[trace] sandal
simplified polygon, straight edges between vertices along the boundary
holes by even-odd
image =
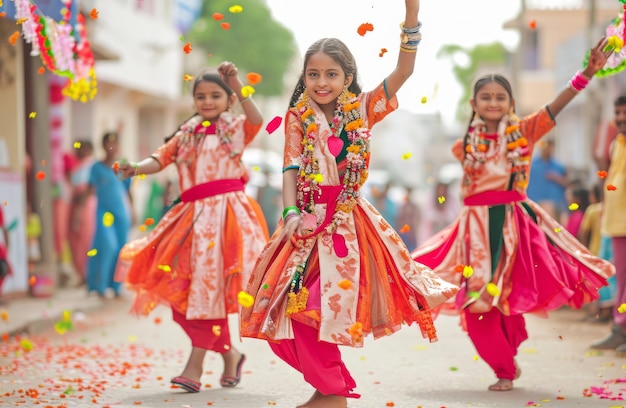
[[[171,383],[180,387],[191,393],[198,393],[201,387],[201,383],[182,376],[179,376],[171,379]]]
[[[241,377],[241,372],[242,366],[246,358],[245,354],[241,354],[240,360],[237,365],[236,372],[237,372],[236,377],[233,377],[222,375],[220,379],[220,384],[222,387],[231,388],[236,386],[239,384]]]

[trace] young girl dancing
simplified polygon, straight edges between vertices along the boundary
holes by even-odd
[[[419,0],[406,0],[406,19],[401,26],[403,39],[396,69],[371,92],[361,92],[354,58],[344,43],[334,38],[324,38],[314,43],[305,54],[303,71],[295,88],[285,120],[286,136],[284,155],[283,198],[284,208],[282,221],[258,260],[247,289],[255,302],[241,312],[241,336],[268,339],[272,350],[282,359],[303,374],[305,380],[315,388],[313,395],[302,407],[347,407],[347,397],[360,397],[352,392],[356,384],[342,361],[338,345],[361,347],[365,336],[371,333],[377,338],[397,332],[403,323],[417,323],[423,335],[431,341],[437,340],[430,309],[452,297],[458,289],[440,279],[425,267],[414,262],[398,234],[361,195],[361,188],[368,175],[370,129],[397,107],[396,92],[413,72],[416,51],[421,37],[417,20]]]
[[[170,306],[175,320],[192,340],[192,350],[183,372],[170,381],[190,392],[199,392],[204,359],[207,349],[223,354],[224,371],[219,383],[224,387],[234,387],[239,383],[245,356],[231,345],[227,314],[239,312],[237,296],[248,279],[254,263],[268,238],[267,227],[259,205],[243,192],[248,173],[241,161],[243,150],[259,131],[263,119],[253,100],[241,96],[242,84],[237,75],[237,68],[231,62],[222,62],[218,68],[218,74],[204,73],[195,78],[192,92],[197,113],[183,124],[175,134],[151,156],[138,163],[119,164],[118,174],[123,177],[156,173],[172,163],[177,165],[182,200],[168,211],[149,235],[129,243],[121,250],[117,273],[136,294],[132,311],[145,316],[161,302]],[[245,115],[235,116],[229,112],[238,98]]]
[[[471,104],[475,113],[465,137],[453,146],[453,153],[462,164],[464,173],[461,187],[464,205],[456,221],[413,252],[414,259],[430,267],[447,281],[461,286],[453,311],[462,313],[464,326],[482,359],[493,369],[498,380],[488,388],[494,391],[507,391],[513,389],[513,381],[522,373],[514,360],[519,346],[527,337],[523,313],[544,314],[565,304],[577,308],[588,302],[598,298],[598,290],[615,271],[611,264],[593,255],[538,205],[526,197],[532,152],[539,139],[555,126],[555,117],[587,84],[597,71],[603,67],[611,51],[605,51],[606,42],[603,38],[591,51],[588,64],[584,71],[575,74],[567,87],[553,101],[535,113],[521,119],[515,117],[513,93],[509,82],[501,75],[487,75],[476,82]]]

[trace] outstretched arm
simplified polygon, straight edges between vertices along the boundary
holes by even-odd
[[[612,52],[613,48],[606,50],[607,41],[604,36],[591,50],[587,66],[583,71],[576,74],[572,79],[568,85],[548,106],[553,116],[558,115],[562,110],[587,84],[599,70],[603,68]]]
[[[386,91],[389,98],[393,98],[401,87],[413,73],[416,57],[417,46],[421,37],[418,30],[418,24],[419,0],[405,0],[406,10],[405,20],[402,26],[402,41],[398,59],[397,65],[393,72],[386,78]]]

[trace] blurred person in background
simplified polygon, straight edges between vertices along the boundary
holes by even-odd
[[[426,216],[421,220],[419,228],[419,242],[422,243],[455,221],[460,211],[460,204],[456,194],[451,194],[451,184],[441,181],[436,183],[425,204],[423,212]]]
[[[540,154],[533,156],[530,174],[530,182],[527,189],[527,196],[543,208],[550,216],[558,221],[563,222],[562,216],[566,214],[567,208],[565,193],[567,185],[567,171],[565,166],[561,162],[554,158],[555,140],[549,139],[538,143],[541,147]]]
[[[400,206],[395,224],[397,226],[399,235],[403,240],[410,251],[416,248],[418,243],[418,232],[421,219],[420,209],[413,199],[413,188],[406,185],[404,201]]]
[[[115,297],[120,296],[120,283],[114,281],[114,274],[119,252],[127,240],[132,223],[132,210],[130,192],[131,179],[119,180],[112,167],[118,157],[119,147],[119,135],[115,132],[107,132],[102,139],[102,146],[106,156],[100,161],[95,162],[91,168],[89,183],[90,188],[95,194],[97,198],[97,206],[95,222],[95,232],[92,242],[90,251],[94,251],[87,261],[87,291],[97,293],[101,298],[105,298],[107,290],[112,290]]]
[[[626,353],[626,313],[623,313],[622,304],[626,303],[626,174],[626,95],[622,95],[614,101],[614,108],[615,122],[619,132],[611,147],[610,162],[604,186],[605,190],[601,224],[602,234],[611,237],[613,256],[613,261],[616,271],[616,283],[615,302],[613,308],[613,324],[611,332],[607,337],[591,345],[592,349],[614,349],[618,354],[622,355]]]
[[[585,212],[589,205],[589,191],[579,182],[574,182],[569,184],[566,190],[566,200],[568,205],[569,213],[565,227],[568,232],[574,236],[578,237],[580,226]]]
[[[578,239],[582,243],[594,254],[605,260],[612,262],[612,254],[610,237],[601,235],[601,216],[603,204],[603,191],[601,183],[595,183],[589,191],[589,199],[590,203],[584,213],[578,232]],[[599,289],[600,298],[595,302],[591,304],[585,320],[588,321],[602,323],[610,321],[612,316],[612,310],[615,300],[615,288],[616,284],[615,275],[607,279],[609,285]]]
[[[94,194],[90,191],[89,182],[92,167],[94,162],[93,153],[93,144],[88,139],[77,142],[81,145],[75,151],[77,162],[70,175],[71,192],[70,223],[68,237],[74,268],[80,279],[81,284],[85,283],[88,254],[95,230],[95,224],[97,200]]]

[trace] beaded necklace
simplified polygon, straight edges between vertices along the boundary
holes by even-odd
[[[368,175],[367,169],[369,161],[369,144],[370,134],[369,129],[364,128],[364,123],[360,113],[360,103],[355,94],[346,91],[339,97],[332,121],[330,125],[332,135],[328,138],[338,137],[343,127],[346,131],[350,145],[346,148],[347,152],[346,159],[347,166],[342,181],[342,188],[337,201],[337,210],[330,225],[326,229],[328,233],[334,232],[339,224],[343,222],[351,211],[356,202],[356,198],[360,196],[360,188],[366,180]],[[302,142],[303,148],[302,159],[298,175],[298,203],[301,211],[313,213],[315,203],[314,198],[324,178],[320,172],[318,158],[315,157],[315,145],[318,141],[319,129],[315,119],[315,114],[310,105],[310,99],[306,90],[301,96],[296,106],[301,118],[305,134]]]
[[[500,148],[502,141],[506,142],[506,152],[507,158],[512,167],[512,181],[518,186],[524,188],[528,186],[528,175],[530,163],[530,150],[527,139],[521,134],[519,123],[519,119],[516,115],[512,114],[503,117],[498,126],[497,137],[492,141],[485,135],[486,125],[482,118],[478,117],[473,120],[468,130],[465,140],[465,159],[463,164],[465,172],[471,175],[480,172],[486,161],[500,154]]]

